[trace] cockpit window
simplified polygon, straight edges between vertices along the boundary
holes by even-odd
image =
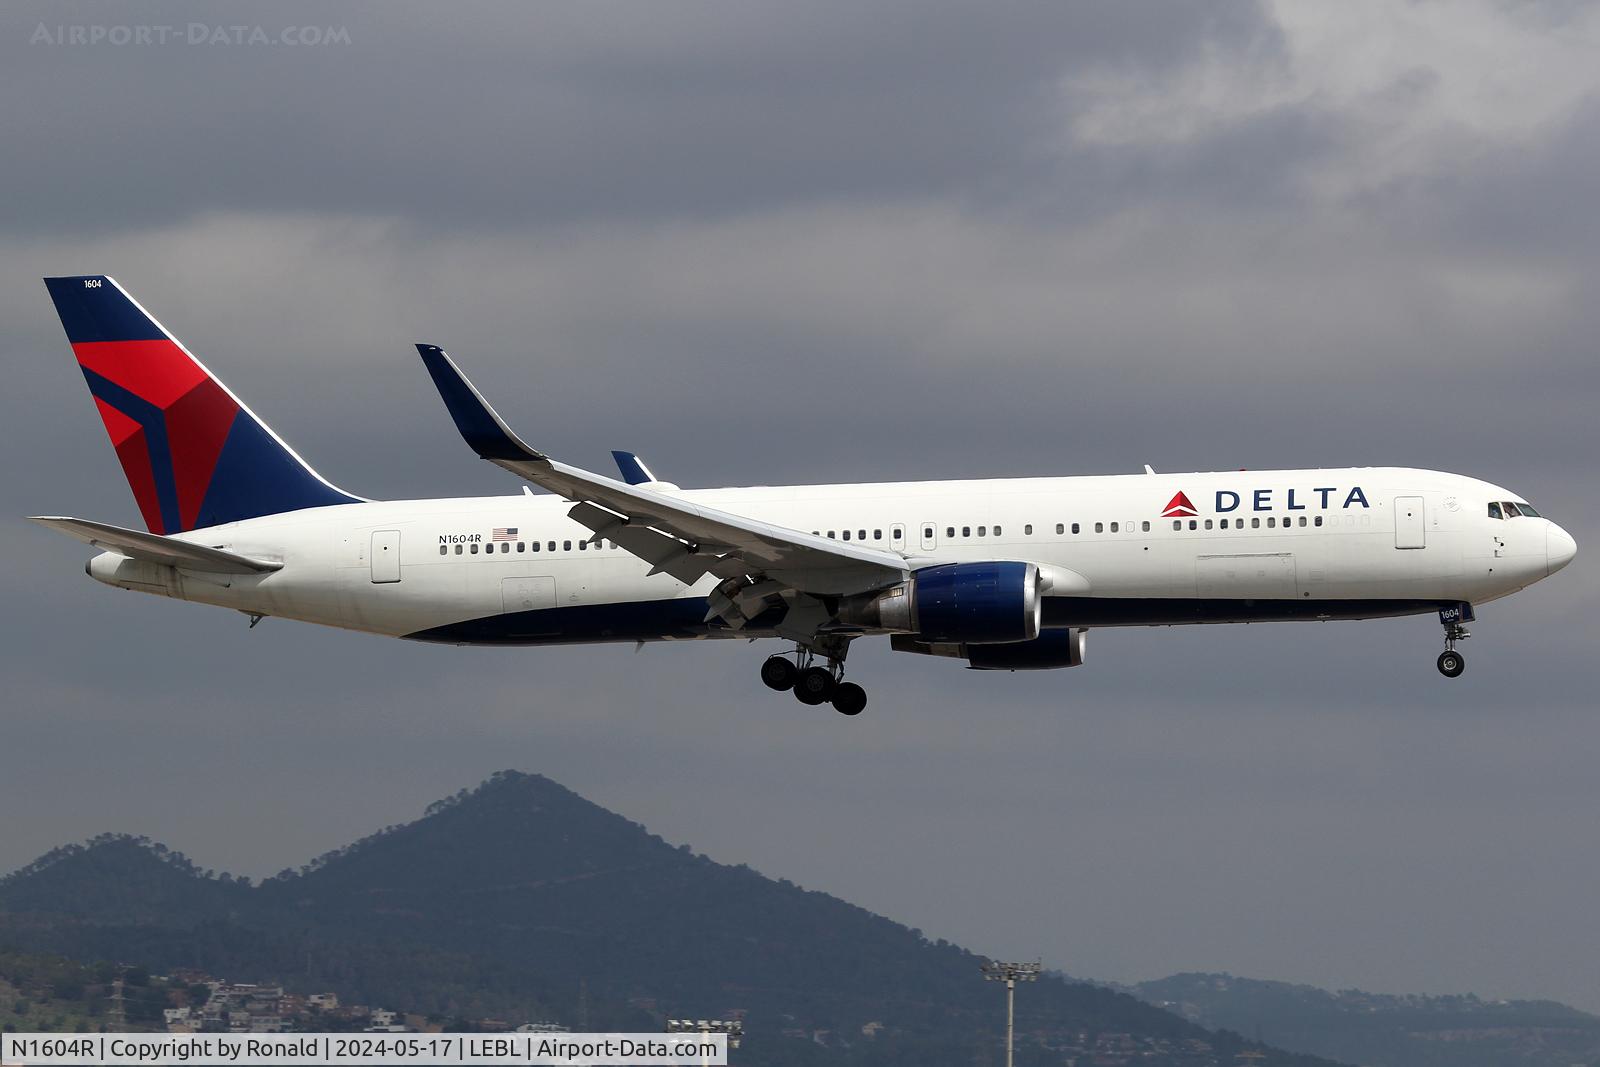
[[[1503,502],[1502,505],[1506,518],[1520,517],[1521,513],[1515,503],[1509,502]]]
[[[1501,506],[1498,502],[1490,502],[1487,507],[1488,518],[1499,520],[1503,518]]]
[[[1530,505],[1525,502],[1517,502],[1516,506],[1522,515],[1526,517],[1540,517],[1539,513]]]

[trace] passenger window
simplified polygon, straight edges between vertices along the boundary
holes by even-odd
[[[967,538],[971,537],[971,527],[965,525],[962,529],[962,537]]]
[[[858,531],[858,540],[866,540],[866,530],[863,529]]]
[[[1318,515],[1314,517],[1313,525],[1320,528],[1323,524],[1323,516]]]
[[[589,542],[586,540],[582,540],[578,542],[578,549],[581,551],[586,551],[589,546]]]
[[[1188,528],[1192,531],[1198,529],[1198,525],[1197,520],[1193,519],[1188,520]]]
[[[1080,533],[1080,524],[1076,522],[1072,524],[1071,529],[1072,534],[1076,535]],[[1058,528],[1058,532],[1060,532],[1059,527]]]
[[[511,548],[510,542],[502,542],[500,550],[502,554],[506,554],[510,552]]]
[[[1204,522],[1204,528],[1210,531],[1213,527],[1213,520],[1207,518]]]
[[[1149,532],[1151,528],[1151,524],[1148,520],[1142,521],[1142,532]]]
[[[949,539],[954,538],[955,534],[955,529],[952,525],[952,527],[947,527],[945,538]]]
[[[978,526],[978,536],[983,537],[987,535],[987,526]]]
[[[1109,528],[1110,532],[1114,533],[1119,532],[1119,522],[1111,522]]]
[[[1303,528],[1307,526],[1307,518],[1304,516],[1298,516],[1298,526]]]
[[[827,537],[830,539],[836,539],[836,531],[831,530],[827,532]]]
[[[552,540],[548,542],[548,551],[553,552],[557,550],[557,542]]]
[[[1269,516],[1267,520],[1267,524],[1269,528],[1274,528],[1276,525],[1276,517]]]
[[[459,555],[463,553],[463,547],[461,544],[457,543],[454,547],[455,554]]]
[[[524,554],[526,551],[526,542],[518,541],[516,547],[516,551],[520,554]]]
[[[1230,521],[1227,517],[1220,520],[1220,528],[1225,530],[1230,528]]]
[[[479,543],[472,543],[470,546],[470,554],[478,554],[479,550]]]
[[[448,546],[444,545],[439,545],[439,555],[446,555],[448,551]]]
[[[1251,521],[1252,528],[1259,529],[1260,527],[1261,521],[1259,517],[1254,517]]]
[[[923,528],[923,538],[926,540],[931,540],[934,536],[934,527],[928,526]]]
[[[1100,533],[1104,532],[1104,526],[1103,522],[1096,522],[1094,526],[1095,533]]]
[[[994,527],[994,536],[998,537],[1002,535],[1002,528],[998,525]]]
[[[845,529],[842,534],[842,538],[845,542],[851,540],[851,531]]]
[[[873,534],[873,540],[883,540],[883,534],[881,529],[874,529]]]
[[[1033,532],[1033,528],[1032,524],[1025,524],[1024,531],[1025,536],[1031,536]]]
[[[1058,522],[1055,527],[1055,532],[1059,535],[1064,533],[1064,525]],[[1074,524],[1073,532],[1077,533],[1077,524]]]
[[[530,543],[531,551],[535,553],[540,552],[540,542],[534,541]]]
[[[1173,531],[1181,531],[1182,527],[1182,523],[1181,520],[1173,520]]]
[[[565,540],[563,543],[563,551],[568,551],[569,553],[572,549],[572,542],[569,540]]]

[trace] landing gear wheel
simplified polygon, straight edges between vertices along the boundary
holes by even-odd
[[[867,695],[861,686],[852,682],[840,682],[834,686],[831,702],[836,710],[843,715],[852,716],[860,714],[867,702]]]
[[[780,692],[793,689],[800,669],[790,660],[782,656],[775,655],[765,660],[760,669],[761,680],[769,688]]]
[[[1437,667],[1441,674],[1450,678],[1458,677],[1463,673],[1465,665],[1464,657],[1458,652],[1451,650],[1447,650],[1438,657]]]
[[[832,672],[827,667],[813,666],[800,671],[794,683],[794,692],[797,699],[804,704],[819,705],[827,701],[835,689],[835,684]]]

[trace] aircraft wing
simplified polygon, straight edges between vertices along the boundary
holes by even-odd
[[[271,572],[282,568],[282,562],[257,559],[167,536],[143,532],[88,520],[57,516],[31,516],[30,520],[103,550],[118,552],[128,557],[162,565],[215,573],[246,574]]]
[[[707,573],[725,578],[768,579],[799,592],[823,596],[867,591],[903,579],[910,570],[900,554],[834,540],[701,505],[683,497],[628,484],[561,463],[525,444],[504,422],[440,347],[418,344],[418,350],[459,431],[477,454],[535,484],[574,502],[569,517],[652,564],[652,573],[666,572],[689,584]]]

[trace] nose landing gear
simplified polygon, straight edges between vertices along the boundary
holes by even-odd
[[[1463,673],[1465,664],[1462,654],[1452,649],[1448,649],[1437,658],[1437,669],[1446,677],[1453,678],[1457,677]]]
[[[1441,653],[1436,662],[1437,668],[1442,675],[1449,678],[1459,677],[1465,670],[1465,657],[1455,649],[1456,642],[1471,637],[1464,624],[1474,618],[1471,605],[1463,604],[1453,608],[1440,610],[1440,620],[1445,629],[1445,651]]]
[[[813,706],[831,702],[836,711],[848,716],[859,715],[866,705],[867,697],[863,688],[855,683],[842,680],[844,658],[848,645],[841,643],[835,648],[830,648],[825,652],[826,665],[815,663],[815,651],[798,646],[791,658],[784,655],[772,655],[763,664],[760,672],[763,683],[775,691],[792,691],[801,703]]]

